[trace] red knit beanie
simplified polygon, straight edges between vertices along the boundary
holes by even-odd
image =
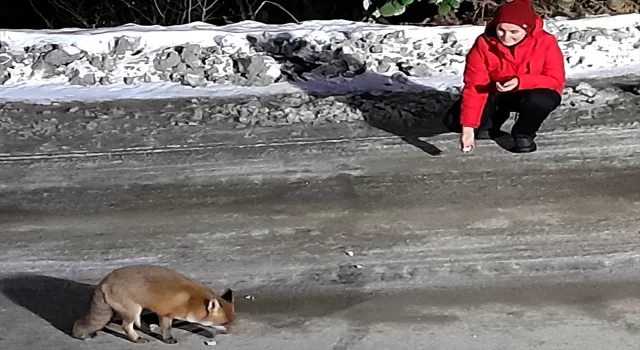
[[[491,22],[490,26],[494,27],[501,23],[507,23],[516,25],[521,27],[529,34],[534,30],[538,16],[533,9],[532,6],[531,0],[514,0],[512,1],[500,6],[496,11],[493,19]]]

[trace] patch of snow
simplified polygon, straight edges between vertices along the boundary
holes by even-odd
[[[410,91],[429,89],[445,90],[449,88],[462,85],[462,76],[408,77],[408,83],[397,83],[393,85],[379,85],[379,79],[364,75],[343,82],[339,81],[315,81],[304,84],[294,84],[287,82],[277,83],[267,86],[251,86],[247,87],[223,85],[207,86],[194,89],[190,87],[166,82],[149,83],[138,85],[115,84],[104,86],[75,86],[57,83],[47,84],[22,83],[0,89],[0,100],[9,101],[21,101],[39,104],[49,104],[57,102],[82,101],[107,101],[123,99],[147,99],[192,98],[220,98],[258,96],[283,95],[308,92],[342,94],[347,93],[379,91],[379,92]],[[577,79],[590,79],[634,75],[640,75],[640,64],[637,65],[594,70],[570,74],[568,78]]]

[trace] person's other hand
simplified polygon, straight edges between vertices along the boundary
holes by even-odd
[[[515,77],[503,83],[498,82],[496,83],[496,87],[499,92],[506,92],[514,90],[518,85],[519,81],[517,77]]]
[[[460,141],[460,146],[462,151],[464,152],[468,152],[472,150],[475,146],[474,143],[475,134],[474,133],[474,128],[470,127],[463,127],[461,136]]]

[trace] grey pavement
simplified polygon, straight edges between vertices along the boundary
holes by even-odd
[[[219,349],[636,349],[639,335],[640,187],[640,125],[634,120],[640,107],[635,102],[590,120],[558,117],[548,123],[540,137],[538,152],[525,155],[511,154],[492,141],[481,141],[476,152],[466,155],[458,152],[456,135],[444,134],[424,139],[444,151],[435,157],[401,139],[359,123],[304,128],[297,126],[232,131],[216,134],[218,142],[149,149],[99,149],[50,154],[3,154],[0,178],[0,263],[2,275],[0,305],[0,349],[137,349],[175,347],[154,342],[137,346],[111,333],[102,332],[95,338],[81,343],[64,334],[90,296],[90,286],[112,269],[124,264],[149,263],[169,265],[220,290],[228,286],[238,291],[240,320],[232,335],[216,335]],[[175,332],[182,349],[205,348],[203,335],[184,331]],[[117,323],[109,327],[120,333]]]

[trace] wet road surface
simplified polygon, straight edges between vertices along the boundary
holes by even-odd
[[[119,349],[176,348],[161,344],[135,345],[104,331],[85,343],[70,338],[65,334],[91,293],[90,285],[114,268],[125,264],[150,263],[168,265],[208,284],[219,291],[228,286],[237,291],[240,320],[232,335],[216,335],[218,349],[636,349],[639,339],[640,245],[640,127],[610,118],[579,126],[550,128],[539,139],[540,151],[527,155],[514,155],[487,140],[471,155],[459,154],[455,135],[439,135],[428,140],[445,152],[436,158],[397,138],[351,125],[337,134],[332,127],[291,140],[289,128],[263,133],[237,148],[227,144],[159,152],[122,150],[100,154],[3,158],[0,193],[0,263],[2,275],[0,301],[0,349]],[[205,348],[203,335],[176,330],[177,340],[187,349]]]

